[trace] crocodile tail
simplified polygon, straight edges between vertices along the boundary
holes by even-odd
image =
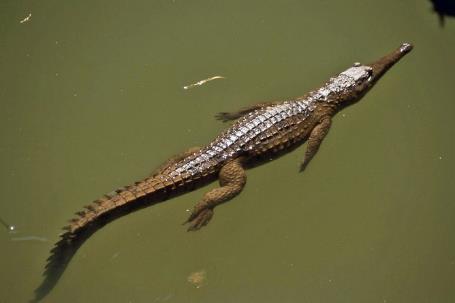
[[[182,179],[179,183],[175,180],[171,181],[163,176],[154,176],[121,189],[116,190],[113,195],[107,195],[102,198],[95,201],[90,205],[86,206],[84,210],[77,212],[77,217],[71,220],[69,225],[64,228],[65,232],[60,235],[60,239],[55,245],[47,262],[44,273],[44,279],[40,286],[35,290],[35,297],[29,302],[38,302],[46,296],[56,285],[67,266],[78,249],[89,237],[106,224],[118,218],[134,211],[165,200],[171,195],[177,194],[186,188]]]
[[[82,229],[91,224],[96,223],[97,219],[108,215],[114,210],[125,210],[132,207],[134,205],[128,205],[144,202],[143,200],[149,200],[153,199],[156,203],[157,197],[165,198],[167,192],[171,189],[175,188],[177,186],[172,182],[164,182],[163,178],[151,177],[132,185],[117,190],[111,195],[106,195],[99,199],[95,200],[92,204],[85,206],[84,210],[76,212],[77,217],[70,220],[68,225],[62,229],[66,230],[71,235],[77,234]]]

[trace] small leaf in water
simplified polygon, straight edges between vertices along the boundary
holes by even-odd
[[[187,281],[197,288],[199,288],[206,284],[206,271],[204,270],[199,270],[201,271],[194,272],[189,275],[187,279]]]
[[[187,90],[188,89],[198,86],[200,86],[206,83],[207,82],[218,79],[225,79],[225,77],[221,76],[215,76],[202,80],[198,81],[198,82],[187,85],[188,86],[183,86],[183,89]]]

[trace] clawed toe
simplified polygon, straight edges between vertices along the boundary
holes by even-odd
[[[209,208],[207,208],[200,211],[201,212],[191,214],[189,218],[185,223],[189,223],[190,225],[187,230],[188,231],[194,231],[198,230],[209,222],[213,215],[213,210]]]

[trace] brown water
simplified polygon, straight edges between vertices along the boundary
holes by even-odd
[[[16,226],[14,233],[0,225],[0,302],[27,302],[40,282],[45,261],[62,227],[75,211],[104,193],[144,177],[169,156],[192,146],[205,144],[226,126],[212,118],[215,112],[233,110],[252,103],[301,95],[357,61],[369,62],[405,41],[415,43],[415,50],[388,73],[362,101],[339,114],[318,155],[303,174],[297,173],[304,148],[248,172],[248,184],[240,196],[217,209],[213,221],[200,232],[189,233],[180,225],[206,188],[121,218],[100,230],[80,248],[57,285],[42,302],[455,302],[455,186],[455,110],[454,89],[455,19],[449,19],[441,29],[429,1],[179,1],[3,1],[0,5],[0,180],[1,187],[0,218],[8,225]],[[181,87],[215,75],[226,77],[186,90]],[[31,13],[29,21],[19,22]]]

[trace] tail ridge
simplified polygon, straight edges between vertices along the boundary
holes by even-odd
[[[63,228],[66,233],[75,234],[79,231],[95,221],[101,216],[107,215],[111,211],[118,208],[124,207],[129,203],[136,201],[147,196],[153,196],[159,194],[167,189],[170,184],[164,184],[160,178],[156,177],[151,177],[141,181],[137,182],[133,185],[118,189],[111,195],[106,195],[92,202],[91,204],[84,206],[84,209],[76,212],[76,217],[69,220],[69,224]]]

